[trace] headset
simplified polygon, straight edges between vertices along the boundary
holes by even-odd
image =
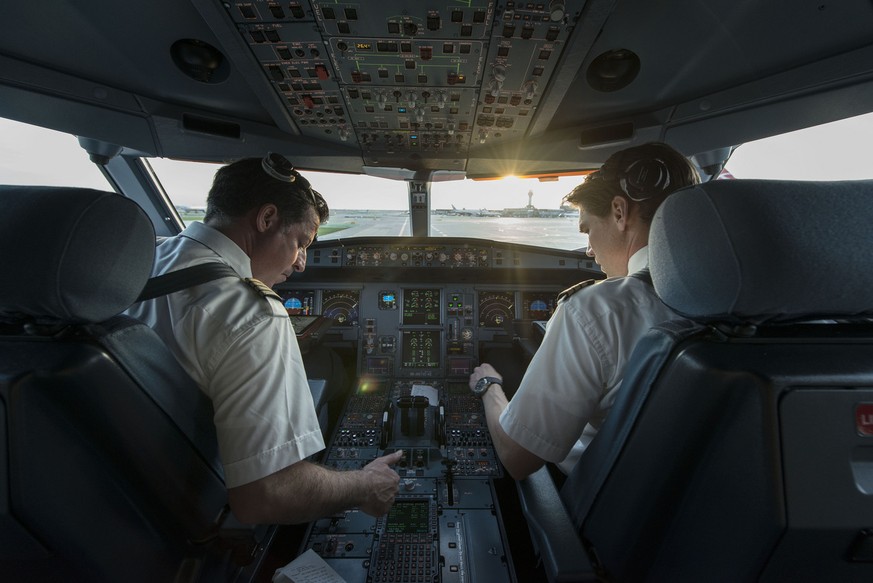
[[[638,159],[632,162],[619,172],[612,169],[612,164],[608,167],[604,166],[601,170],[604,179],[615,179],[626,196],[636,202],[642,202],[663,193],[671,184],[671,176],[667,164],[661,158],[649,158],[645,159]]]

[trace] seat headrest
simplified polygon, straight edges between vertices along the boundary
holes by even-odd
[[[0,282],[0,314],[5,319],[24,317],[74,323],[100,322],[120,313],[134,302],[150,275],[154,257],[155,232],[147,216],[136,203],[118,194],[82,188],[51,187],[0,186],[0,246],[6,275]]]
[[[728,180],[705,183],[671,194],[654,215],[649,241],[650,269],[655,289],[663,302],[681,314],[694,319],[757,323],[825,317],[837,318],[873,314],[873,181],[815,182],[753,180]]]

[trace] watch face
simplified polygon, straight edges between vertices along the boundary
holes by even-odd
[[[500,384],[498,380],[493,377],[484,377],[478,380],[473,390],[475,395],[480,396],[484,394],[487,390],[490,385],[495,383]]]

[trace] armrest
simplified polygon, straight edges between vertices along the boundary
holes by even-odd
[[[537,351],[539,347],[539,343],[540,342],[525,338],[519,338],[517,342],[524,352],[528,360],[529,361]]]
[[[276,525],[265,524],[255,525],[240,523],[228,506],[226,506],[217,520],[217,535],[203,541],[193,541],[192,552],[183,562],[174,581],[182,583],[192,583],[196,581],[229,581],[230,573],[234,574],[233,581],[254,581],[269,552],[278,529]]]
[[[546,466],[517,483],[519,498],[534,543],[538,551],[550,583],[591,582],[598,581],[593,567],[565,508]]]
[[[521,347],[527,355],[528,359],[532,358],[538,349],[544,336],[547,321],[531,321],[531,329],[532,333],[530,338],[522,337],[517,339]]]

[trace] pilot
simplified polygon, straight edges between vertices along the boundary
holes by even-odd
[[[472,391],[483,398],[488,426],[500,460],[514,479],[523,479],[550,461],[568,473],[599,429],[620,388],[627,360],[639,339],[653,326],[678,317],[657,298],[649,278],[647,244],[651,221],[658,206],[675,190],[700,182],[695,166],[677,151],[664,143],[650,143],[617,152],[564,199],[579,209],[579,232],[589,235],[587,254],[599,264],[608,277],[599,283],[585,282],[563,292],[541,343],[511,400],[503,393],[501,374],[487,362],[475,368],[468,381]]]
[[[213,402],[215,424],[231,509],[240,521],[250,523],[302,523],[354,507],[374,516],[385,515],[393,503],[400,479],[391,466],[403,455],[400,451],[375,459],[360,470],[336,471],[305,459],[325,448],[293,327],[279,297],[269,288],[287,279],[293,272],[305,269],[306,250],[329,213],[326,202],[283,156],[269,153],[264,159],[244,159],[218,169],[210,189],[203,223],[192,223],[179,235],[165,240],[157,246],[153,276],[208,262],[222,263],[233,269],[230,275],[136,304],[127,313],[147,323],[162,337],[181,364]]]

